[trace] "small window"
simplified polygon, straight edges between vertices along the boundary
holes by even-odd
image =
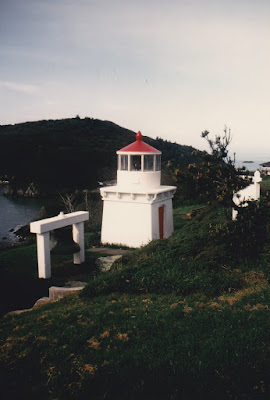
[[[161,169],[161,156],[160,155],[156,155],[156,171],[160,171]]]
[[[134,155],[136,156],[131,156],[131,170],[136,171],[140,171],[141,169],[141,156],[140,156]]]
[[[128,170],[128,155],[121,155],[120,158],[120,169],[123,170]]]
[[[154,156],[152,155],[145,155],[144,158],[144,171],[153,171],[154,169]]]

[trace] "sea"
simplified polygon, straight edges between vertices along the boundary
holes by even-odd
[[[260,164],[270,161],[270,152],[269,155],[263,155],[257,156],[253,158],[252,155],[241,155],[241,159],[240,157],[236,157],[235,164],[235,168],[244,167],[247,169],[245,170],[253,171],[260,170],[261,167]]]
[[[0,184],[0,242],[14,242],[19,241],[17,237],[13,232],[13,230],[16,230],[25,225],[30,223],[34,219],[39,217],[40,210],[44,203],[44,199],[19,198],[7,197],[3,195],[3,188]]]

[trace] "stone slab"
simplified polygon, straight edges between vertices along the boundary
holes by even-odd
[[[105,272],[109,270],[114,262],[118,259],[122,257],[122,255],[114,255],[105,257],[100,257],[96,260],[96,264],[101,272]]]
[[[60,299],[64,297],[71,296],[69,295],[75,294],[82,290],[86,285],[86,283],[84,282],[77,282],[77,286],[73,285],[74,286],[63,287],[59,287],[53,286],[49,288],[49,297],[51,301],[59,300]]]

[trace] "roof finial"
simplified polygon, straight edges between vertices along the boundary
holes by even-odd
[[[142,141],[142,135],[140,131],[138,131],[138,133],[136,135],[136,140],[138,141]]]

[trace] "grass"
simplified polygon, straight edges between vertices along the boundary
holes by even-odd
[[[101,275],[93,273],[86,288],[82,293],[21,315],[3,317],[0,326],[0,376],[1,392],[4,398],[53,399],[161,399],[268,399],[270,388],[270,330],[269,239],[254,259],[232,255],[230,245],[221,234],[226,226],[228,209],[220,207],[215,209],[205,209],[192,220],[188,220],[168,239],[154,242],[123,257],[121,261],[116,262],[112,270]],[[67,262],[66,273],[73,270],[66,260],[55,260],[57,265],[64,264],[53,272],[56,279],[63,279],[63,268]],[[30,246],[15,255],[28,263],[34,256],[34,247]],[[11,264],[12,258],[11,253],[2,253]],[[175,209],[175,215],[180,215],[183,210]],[[29,275],[33,276],[33,267],[29,268]]]
[[[50,286],[62,286],[67,282],[73,280],[88,281],[97,271],[94,260],[100,255],[87,252],[85,253],[86,261],[83,265],[74,265],[72,255],[58,256],[60,255],[51,255],[52,269],[52,279],[38,279],[37,254],[36,245],[30,245],[28,246],[22,246],[12,249],[1,251],[0,256],[0,270],[2,287],[0,293],[0,315],[12,310],[28,308],[32,307],[36,301],[41,297],[48,296],[48,290]]]
[[[125,255],[122,259],[114,264],[112,270],[99,276],[94,280],[90,281],[84,292],[89,297],[108,294],[112,292],[130,293],[181,294],[187,295],[198,291],[202,291],[211,296],[216,295],[230,289],[241,289],[245,284],[242,274],[244,268],[248,268],[248,264],[243,264],[241,268],[236,268],[231,261],[230,250],[224,248],[223,243],[218,246],[209,233],[209,226],[226,221],[225,209],[220,208],[211,212],[207,210],[203,211],[180,230],[175,232],[169,239],[153,241],[148,245],[130,254]]]
[[[74,265],[72,259],[72,255],[61,256],[51,255],[52,267],[52,278],[48,280],[38,279],[38,275],[36,245],[30,242],[30,245],[23,245],[0,252],[0,268],[2,285],[2,289],[0,293],[0,315],[12,310],[32,307],[36,300],[44,296],[48,296],[48,290],[50,286],[62,286],[67,282],[71,280],[77,280],[88,281],[92,275],[97,273],[95,262],[96,258],[100,256],[98,253],[94,254],[86,252],[86,262],[82,265]],[[100,233],[85,232],[85,244],[87,248],[100,245]],[[175,210],[175,222],[178,216],[190,211],[192,208],[199,208],[196,206],[180,207]]]
[[[201,208],[205,206],[205,204],[195,204],[197,203],[189,205],[184,205],[178,206],[173,210],[174,226],[175,230],[181,229],[187,222],[188,221],[188,217],[187,214],[188,214],[193,210]]]
[[[263,176],[262,179],[261,185],[263,190],[269,191],[270,189],[270,176]]]
[[[197,399],[207,395],[207,399],[226,398],[262,398],[269,393],[269,360],[270,330],[269,307],[270,293],[269,288],[259,288],[245,291],[239,296],[229,295],[208,300],[204,295],[194,294],[186,297],[171,295],[127,295],[111,294],[107,296],[99,296],[93,299],[74,297],[32,312],[31,314],[5,318],[0,330],[1,344],[1,363],[4,368],[0,378],[2,394],[14,399],[20,389],[20,397],[48,399],[88,399],[90,392],[93,399],[144,399],[148,398],[169,399]]]

